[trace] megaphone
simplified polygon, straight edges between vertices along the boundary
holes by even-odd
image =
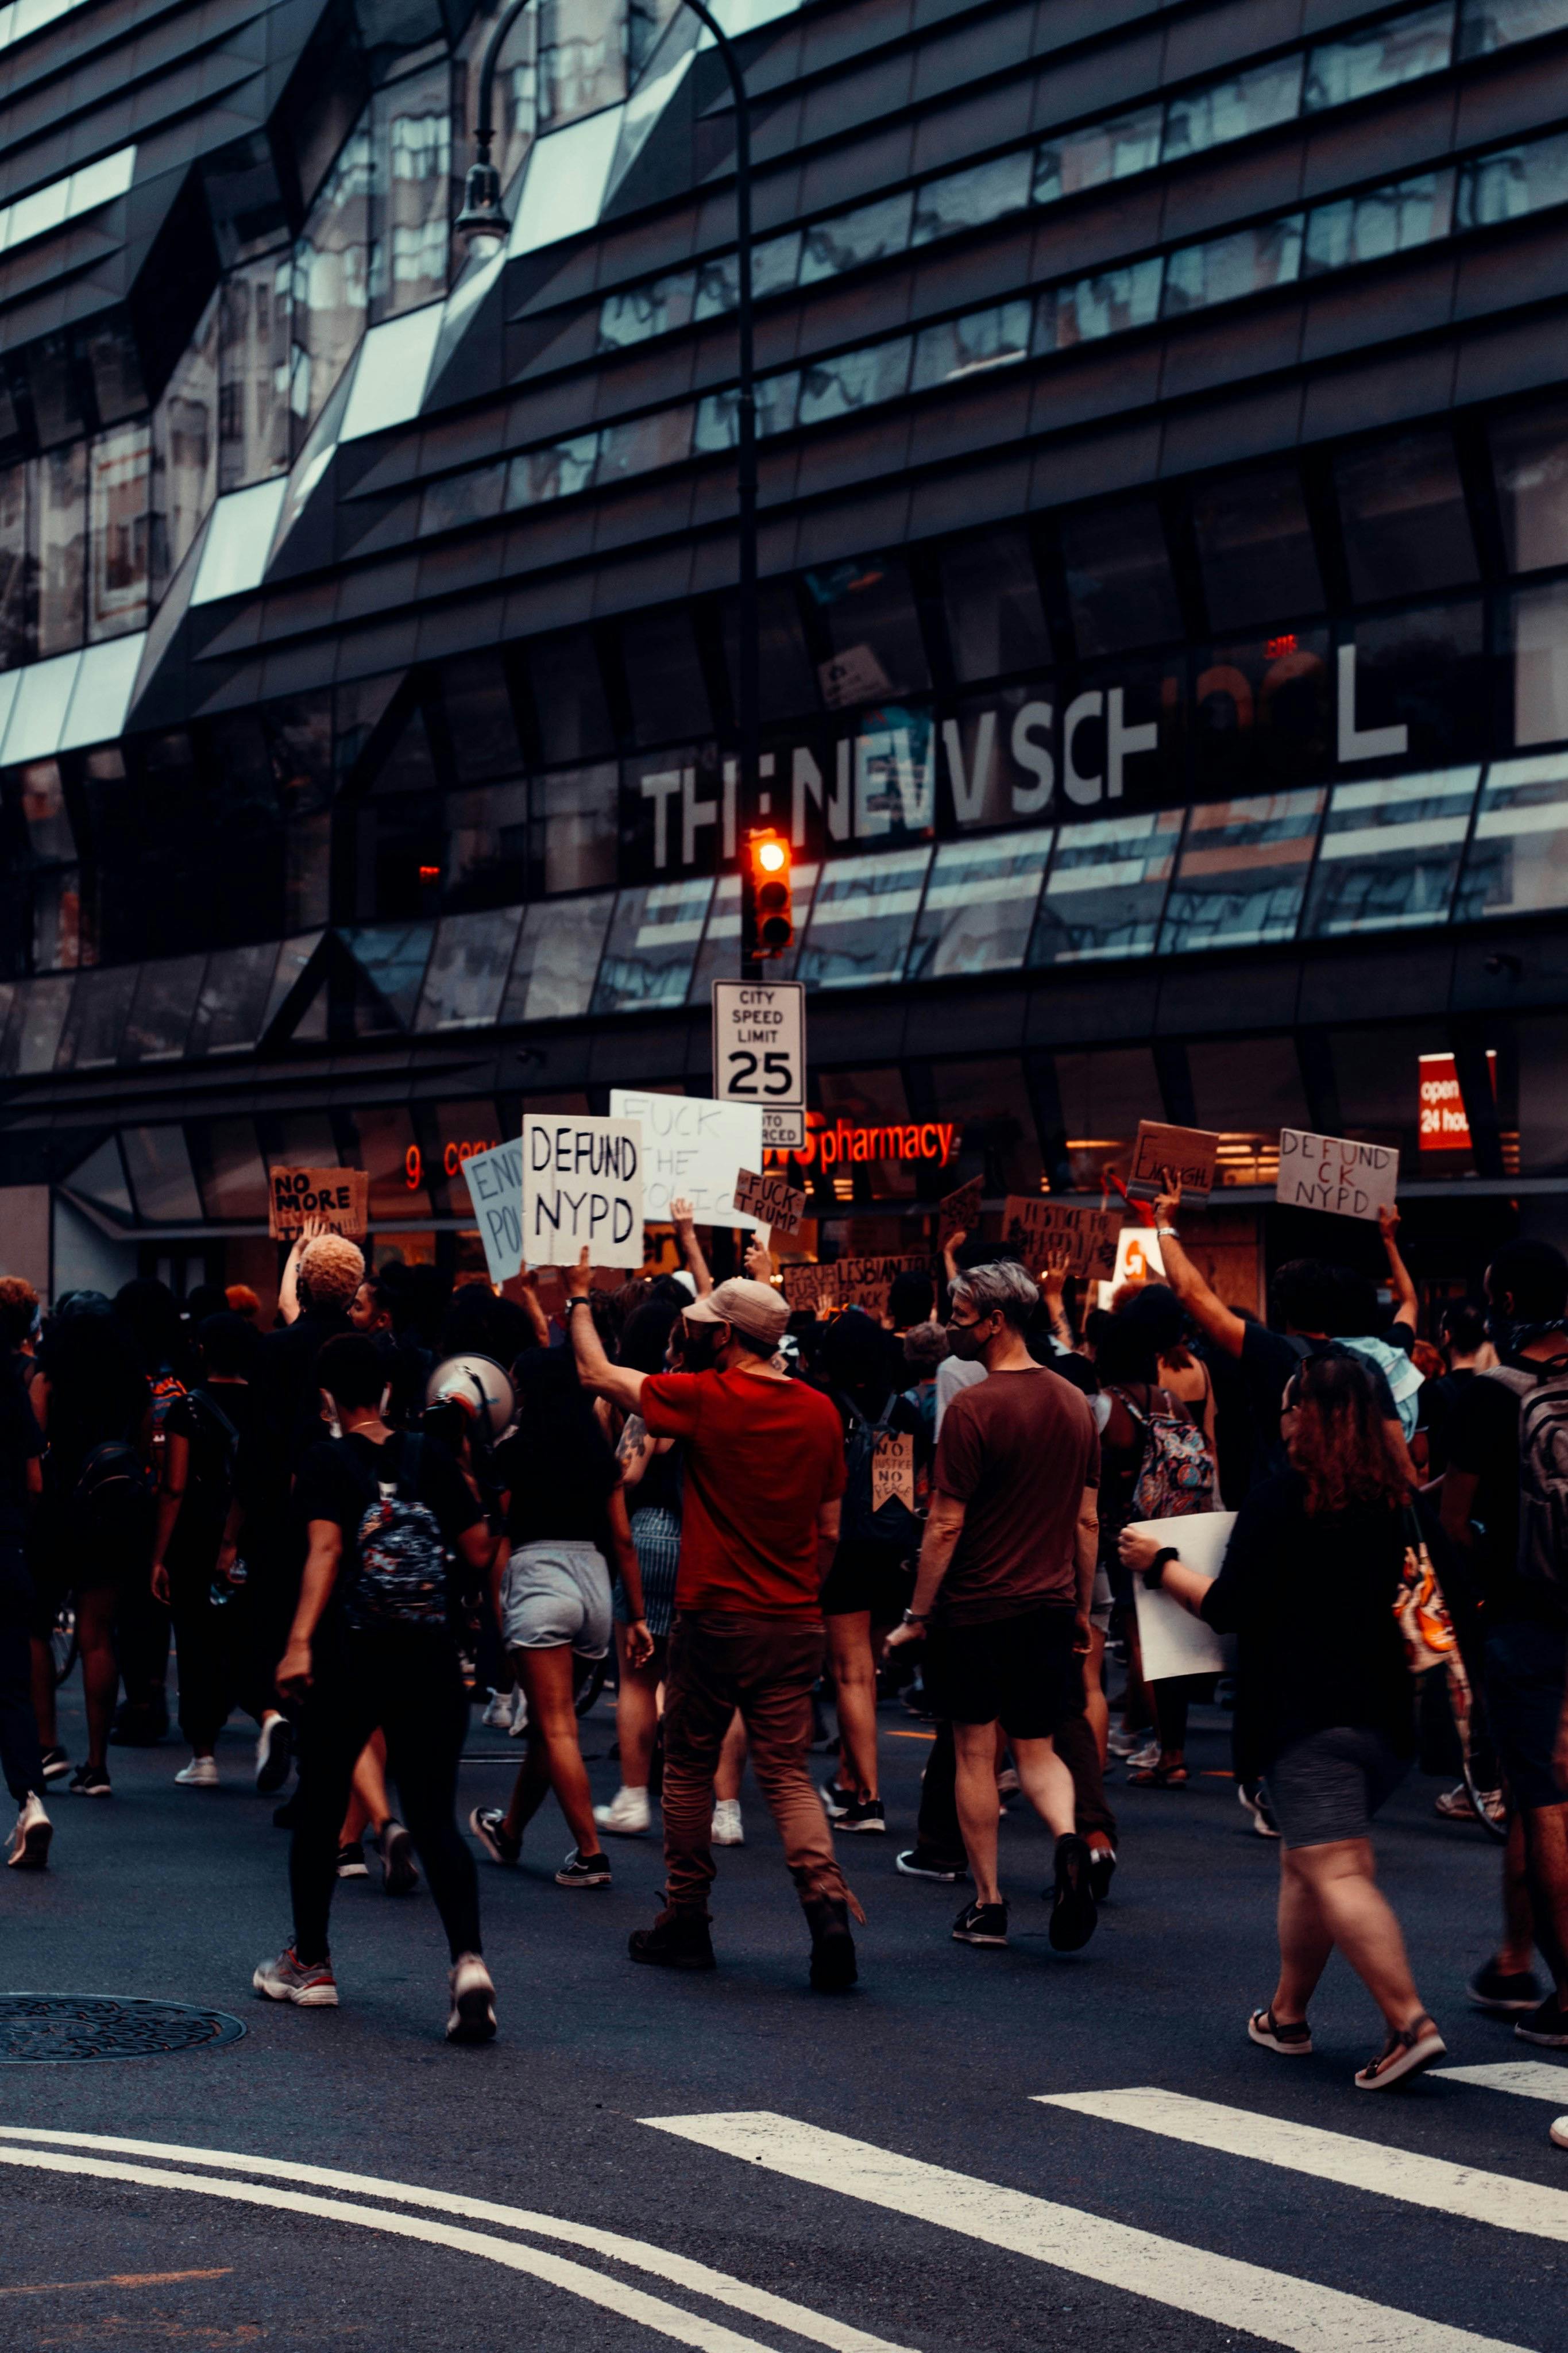
[[[426,1409],[445,1406],[458,1407],[476,1421],[483,1419],[490,1440],[499,1440],[510,1426],[515,1417],[516,1402],[512,1383],[504,1369],[491,1358],[477,1354],[454,1356],[435,1367],[427,1380],[425,1401]]]

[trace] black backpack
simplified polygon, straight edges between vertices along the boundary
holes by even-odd
[[[1500,1365],[1486,1368],[1480,1377],[1501,1382],[1515,1393],[1520,1402],[1519,1546],[1515,1569],[1521,1584],[1554,1595],[1560,1601],[1568,1596],[1568,1359],[1543,1361],[1537,1371]]]
[[[913,1434],[893,1430],[890,1423],[899,1398],[890,1396],[880,1418],[874,1424],[856,1412],[847,1440],[847,1475],[842,1506],[840,1541],[870,1542],[918,1552],[922,1534],[921,1518],[899,1497],[890,1495],[878,1509],[872,1509],[872,1464],[881,1440],[908,1437],[914,1454]]]
[[[118,1542],[139,1537],[152,1527],[153,1481],[135,1447],[125,1440],[105,1440],[92,1447],[83,1458],[68,1499],[69,1514],[80,1540],[90,1543]]]
[[[437,1515],[418,1496],[423,1440],[418,1434],[405,1434],[388,1442],[398,1449],[396,1480],[384,1481],[354,1454],[351,1456],[364,1490],[364,1504],[354,1531],[355,1558],[342,1591],[346,1623],[356,1631],[399,1628],[447,1630],[449,1624],[447,1550]]]

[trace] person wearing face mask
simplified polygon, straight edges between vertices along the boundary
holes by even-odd
[[[782,1295],[763,1281],[732,1278],[684,1309],[684,1372],[649,1376],[609,1363],[587,1308],[591,1275],[587,1250],[567,1281],[570,1333],[584,1386],[639,1415],[649,1435],[684,1440],[684,1502],[665,1713],[664,1824],[668,1904],[651,1928],[633,1933],[628,1950],[636,1962],[695,1970],[714,1967],[707,1900],[715,1874],[711,1841],[716,1765],[737,1706],[749,1736],[752,1767],[779,1832],[811,1934],[810,1983],[820,1991],[842,1990],[856,1981],[857,1961],[848,1920],[851,1899],[838,1865],[827,1818],[808,1770],[812,1691],[823,1669],[826,1640],[820,1590],[837,1546],[847,1464],[837,1409],[807,1384],[776,1369],[773,1360],[790,1313]]]

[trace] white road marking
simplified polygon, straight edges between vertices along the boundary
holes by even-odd
[[[909,2353],[909,2349],[681,2255],[619,2233],[488,2200],[353,2172],[241,2153],[126,2137],[0,2126],[0,2140],[174,2159],[186,2165],[221,2168],[388,2200],[552,2238],[605,2255],[810,2338],[837,2353]]]
[[[1035,2096],[1039,2104],[1088,2115],[1204,2147],[1420,2206],[1427,2210],[1536,2237],[1568,2242],[1568,2192],[1344,2134],[1152,2088]]]
[[[1432,2069],[1434,2077],[1555,2104],[1560,2109],[1568,2110],[1568,2067],[1537,2061],[1515,2061],[1465,2067]]]
[[[816,2187],[856,2198],[1005,2249],[1300,2353],[1520,2353],[1520,2348],[1370,2300],[1195,2247],[764,2111],[643,2118],[651,2126]]]

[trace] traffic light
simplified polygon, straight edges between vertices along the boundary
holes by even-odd
[[[787,840],[773,828],[749,832],[742,880],[742,957],[749,962],[775,957],[786,952],[794,941],[792,891],[793,852]]]

